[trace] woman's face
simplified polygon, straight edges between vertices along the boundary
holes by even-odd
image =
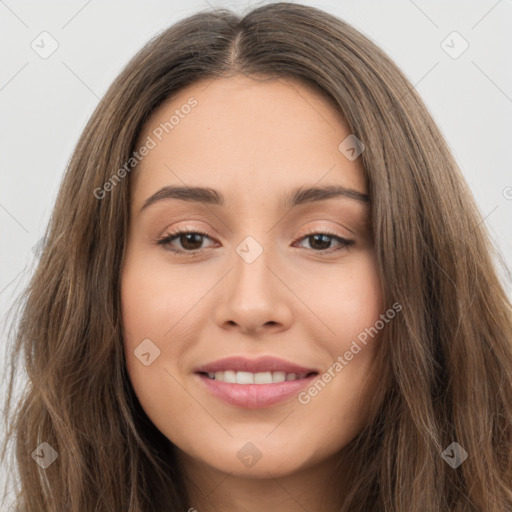
[[[129,236],[122,274],[122,308],[126,361],[131,382],[141,405],[156,427],[178,447],[183,460],[222,472],[255,477],[290,475],[331,459],[360,432],[367,421],[369,400],[379,384],[374,365],[379,335],[367,336],[367,344],[359,342],[383,313],[382,293],[369,226],[369,203],[358,196],[368,193],[360,162],[348,148],[350,139],[338,148],[351,132],[327,101],[308,87],[289,80],[258,81],[239,76],[195,83],[155,111],[146,124],[137,147],[147,145],[138,168],[131,173],[132,200]],[[356,192],[330,195],[320,191],[295,194],[296,190],[331,186]],[[171,236],[177,229],[190,234]]]

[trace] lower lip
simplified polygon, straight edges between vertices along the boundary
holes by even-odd
[[[305,378],[296,380],[269,384],[244,384],[228,383],[211,379],[205,375],[201,374],[196,374],[206,386],[211,393],[226,402],[236,406],[254,409],[267,407],[284,401],[292,396],[297,395],[301,390],[312,382],[319,375],[315,374]]]

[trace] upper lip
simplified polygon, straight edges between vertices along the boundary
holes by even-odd
[[[318,371],[313,368],[309,368],[272,356],[263,356],[255,359],[251,359],[240,356],[234,356],[217,360],[198,367],[194,370],[197,374],[201,372],[206,373],[231,370],[236,371],[243,371],[255,373],[262,372],[275,372],[279,371],[287,373],[306,374]]]

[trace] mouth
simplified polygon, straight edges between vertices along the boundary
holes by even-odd
[[[301,390],[312,382],[319,373],[316,369],[309,369],[284,360],[272,357],[265,357],[254,360],[241,357],[230,357],[197,368],[194,373],[209,393],[229,404],[239,407],[254,409],[268,407],[285,401],[298,394]]]

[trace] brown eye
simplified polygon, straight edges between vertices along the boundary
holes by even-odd
[[[164,238],[158,239],[157,243],[162,246],[167,250],[188,255],[194,255],[203,250],[202,244],[204,237],[211,238],[205,233],[194,231],[190,231],[178,230],[167,234]],[[177,248],[172,245],[177,240],[181,246]]]
[[[324,232],[318,232],[314,233],[308,233],[299,240],[309,240],[310,248],[315,252],[328,252],[330,253],[345,249],[351,246],[355,243],[354,240],[349,240],[332,233]],[[331,246],[333,240],[337,242],[342,247],[332,249]]]

